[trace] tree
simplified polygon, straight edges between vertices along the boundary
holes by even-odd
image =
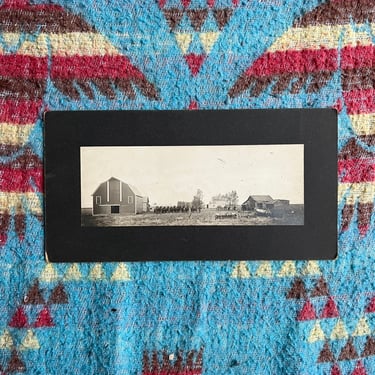
[[[238,203],[238,195],[236,191],[234,190],[230,192],[229,191],[226,195],[225,193],[225,198],[229,206],[236,206]]]
[[[196,210],[200,211],[203,206],[203,191],[199,189],[198,188],[197,192],[193,198],[192,204],[192,208],[196,209]]]

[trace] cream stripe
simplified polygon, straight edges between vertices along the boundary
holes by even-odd
[[[338,187],[338,203],[343,199],[345,194],[347,193],[345,200],[347,204],[354,204],[358,201],[361,203],[373,203],[375,196],[375,182],[368,182],[364,183],[340,183]]]
[[[17,125],[13,124],[5,123],[0,123],[0,144],[17,145],[24,145],[27,141],[34,124]]]
[[[12,192],[8,193],[4,192],[0,192],[0,211],[4,211],[6,210],[11,211],[16,209],[20,204],[24,210],[28,211],[35,215],[42,215],[42,208],[40,200],[36,193],[18,193]]]
[[[375,134],[375,113],[368,113],[370,114],[365,114],[349,115],[353,129],[357,135],[371,135]]]
[[[340,39],[343,38],[343,46],[372,45],[372,38],[370,33],[362,31],[358,32],[354,31],[350,25],[322,25],[320,26],[311,26],[303,28],[291,28],[285,32],[282,36],[275,41],[267,51],[270,52],[290,50],[315,49],[319,49],[323,47],[330,49],[336,49],[339,47]],[[371,24],[372,32],[375,28],[375,24]],[[359,24],[357,26],[359,29],[365,25]]]
[[[102,35],[98,33],[87,33],[74,32],[70,33],[53,34],[41,33],[35,40],[23,42],[17,53],[20,54],[29,55],[39,57],[48,56],[48,39],[50,42],[53,55],[60,55],[64,56],[79,55],[91,56],[96,55],[118,55],[119,51]],[[17,33],[3,33],[8,40],[17,41],[21,34]],[[0,53],[4,54],[3,48]]]

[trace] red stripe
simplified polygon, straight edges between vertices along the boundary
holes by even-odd
[[[0,76],[5,77],[35,78],[40,79],[47,78],[48,71],[47,64],[48,64],[47,57],[38,57],[22,55],[12,54],[10,55],[0,55]]]
[[[77,79],[100,78],[143,78],[143,74],[135,67],[130,62],[126,56],[112,56],[108,55],[102,56],[80,56],[76,55],[70,57],[54,56],[53,58],[51,75],[52,79],[60,78]]]
[[[340,55],[341,62],[340,63],[342,69],[350,69],[366,67],[373,67],[375,64],[375,45],[370,45],[368,46],[359,46],[353,47],[347,46],[342,49]]]
[[[43,187],[43,168],[37,168],[25,170],[17,170],[8,168],[4,168],[0,167],[0,191],[7,192],[18,192],[22,193],[27,192],[35,192],[35,190],[42,193]]]
[[[42,101],[16,100],[0,100],[0,122],[12,123],[19,125],[26,124],[35,123],[38,117],[39,112],[42,106]]]
[[[247,69],[246,74],[260,77],[263,76],[268,76],[277,75],[285,73],[310,73],[320,71],[336,71],[338,68],[338,54],[336,49],[325,49],[324,48],[317,50],[306,50],[296,51],[292,50],[282,51],[278,51],[273,53],[267,52],[255,61],[254,64]]]
[[[375,181],[375,158],[365,159],[358,159],[338,160],[338,173],[341,183],[350,183],[371,182]]]
[[[375,89],[370,89],[358,90],[354,90],[347,92],[343,92],[344,99],[348,114],[372,113],[375,112]]]

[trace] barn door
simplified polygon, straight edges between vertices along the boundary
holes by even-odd
[[[111,206],[111,214],[119,214],[119,207],[121,206],[115,205],[113,206]]]

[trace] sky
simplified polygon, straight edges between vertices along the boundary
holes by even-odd
[[[213,196],[236,190],[239,197],[239,203],[243,203],[250,195],[270,195],[275,199],[289,199],[292,204],[304,204],[304,144],[290,145],[284,145],[178,146],[96,147],[81,147],[81,208],[92,207],[92,199],[91,195],[101,183],[112,177],[118,178],[124,182],[136,186],[144,195],[149,197],[150,204],[163,205],[176,205],[178,201],[191,201],[199,188],[203,191],[203,200],[207,205]]]

